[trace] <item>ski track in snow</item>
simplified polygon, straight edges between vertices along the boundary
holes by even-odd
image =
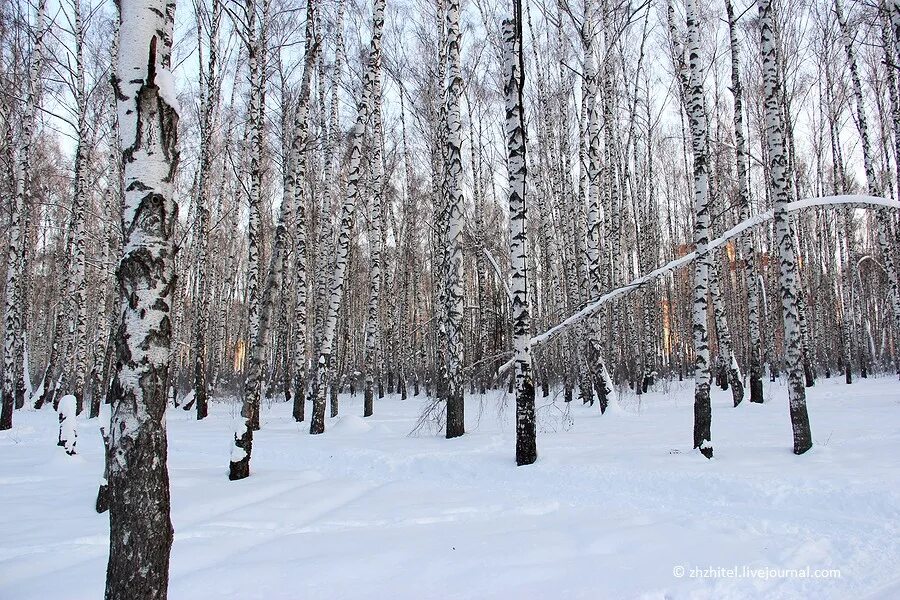
[[[261,431],[255,434],[250,478],[236,483],[226,479],[233,405],[226,401],[211,402],[209,419],[196,423],[193,413],[171,408],[167,415],[174,532],[169,598],[648,598],[900,598],[900,397],[896,379],[864,379],[848,387],[833,377],[808,390],[814,448],[802,457],[793,456],[785,386],[767,382],[767,404],[731,407],[731,391],[713,390],[713,436],[716,458],[709,462],[691,449],[692,382],[661,383],[658,390],[642,397],[622,393],[622,411],[599,416],[597,408],[572,403],[569,423],[561,397],[538,398],[539,461],[528,468],[514,466],[514,400],[500,392],[467,399],[467,435],[452,441],[428,432],[411,435],[425,398],[376,400],[375,417],[362,419],[362,395],[341,397],[342,416],[327,422],[324,436],[308,436],[308,423],[293,423],[289,403],[264,402]],[[0,599],[102,598],[108,545],[108,516],[95,514],[93,506],[103,461],[98,422],[78,417],[78,456],[68,457],[56,444],[58,424],[53,411],[17,411],[15,429],[0,433]],[[676,578],[672,568],[683,567],[841,569],[841,578]]]

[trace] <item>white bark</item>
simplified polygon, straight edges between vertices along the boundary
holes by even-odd
[[[39,82],[42,66],[44,47],[44,36],[47,32],[46,15],[46,0],[39,0],[34,31],[34,44],[30,63],[26,95],[21,114],[22,134],[15,160],[14,174],[15,180],[15,194],[8,237],[7,264],[4,310],[4,345],[3,380],[0,392],[0,430],[11,429],[16,389],[16,375],[18,371],[16,348],[22,335],[23,314],[21,305],[18,301],[22,274],[21,270],[22,234],[25,224],[21,221],[32,194],[27,180],[31,165],[31,148],[39,97]]]
[[[384,178],[384,171],[382,151],[384,140],[382,118],[382,90],[379,64],[375,68],[375,74],[373,83],[371,116],[372,126],[370,166],[371,170],[370,185],[372,196],[369,207],[369,232],[370,266],[369,299],[366,323],[364,356],[363,361],[365,371],[364,394],[364,417],[372,416],[374,404],[374,389],[376,378],[381,381],[382,374],[381,354],[379,346],[381,341],[379,317],[380,311],[380,298],[382,283],[382,265],[383,237],[382,211]]]
[[[692,140],[694,189],[694,211],[695,219],[694,240],[698,257],[694,267],[692,325],[695,357],[694,446],[708,458],[712,458],[710,387],[710,356],[708,332],[708,311],[710,256],[708,252],[710,220],[709,203],[709,164],[708,131],[703,84],[703,74],[700,64],[700,39],[698,17],[694,0],[686,0],[688,71],[688,85],[685,93]]]
[[[521,3],[515,2],[517,13],[512,20],[507,20],[503,23],[504,61],[503,79],[504,83],[506,118],[505,128],[508,156],[509,202],[509,247],[511,270],[511,312],[513,331],[516,397],[516,460],[518,465],[532,464],[537,458],[534,405],[535,395],[530,348],[528,343],[531,317],[528,295],[528,255],[526,201],[526,130],[524,120],[523,93],[523,59],[522,54]]]
[[[738,199],[740,220],[744,221],[750,217],[749,167],[749,160],[743,114],[743,88],[740,76],[739,63],[739,49],[737,39],[737,25],[731,0],[726,0],[726,9],[729,25],[729,35],[731,55],[731,90],[734,97],[734,125],[738,187]],[[760,306],[756,259],[752,235],[746,235],[741,238],[741,250],[744,263],[744,271],[748,294],[747,310],[748,318],[750,394],[751,402],[763,402],[762,369],[762,339],[760,323]]]
[[[106,598],[166,598],[169,557],[173,534],[169,513],[169,491],[166,458],[166,434],[164,418],[172,325],[171,310],[175,281],[174,258],[174,228],[178,218],[173,185],[178,161],[177,138],[178,116],[169,64],[171,38],[167,36],[167,16],[174,14],[174,3],[167,0],[120,0],[119,57],[114,86],[118,102],[119,140],[123,153],[125,190],[123,220],[126,237],[118,272],[121,312],[117,338],[117,369],[112,391],[112,416],[108,451],[110,502],[110,555],[107,569]]]
[[[445,247],[446,257],[446,283],[447,397],[447,439],[464,435],[464,387],[462,375],[464,347],[463,334],[464,302],[464,266],[462,248],[464,217],[463,174],[462,169],[462,132],[460,108],[460,100],[463,86],[460,62],[460,49],[459,0],[447,0],[446,21],[447,65],[446,146],[447,220]]]
[[[771,0],[759,0],[759,6],[766,134],[766,142],[770,166],[770,189],[774,201],[775,231],[779,254],[779,282],[782,304],[785,344],[785,365],[789,380],[789,399],[795,454],[802,454],[811,447],[812,443],[806,406],[805,388],[803,378],[800,321],[798,302],[800,288],[789,215],[786,208],[789,203],[790,187],[787,157],[784,145],[784,132],[785,126],[779,104],[780,86],[775,50],[774,23]]]

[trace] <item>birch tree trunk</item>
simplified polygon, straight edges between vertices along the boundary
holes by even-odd
[[[537,457],[535,421],[535,396],[529,340],[530,334],[530,316],[527,281],[528,275],[526,202],[525,198],[527,169],[525,129],[523,103],[523,74],[524,58],[522,54],[522,12],[520,0],[513,0],[514,18],[503,21],[504,61],[504,87],[506,111],[506,135],[508,155],[509,190],[509,248],[512,271],[511,277],[513,336],[515,359],[516,413],[516,461],[519,466],[534,463]]]
[[[76,411],[79,415],[83,411],[85,383],[87,371],[86,362],[86,305],[85,248],[85,222],[88,190],[87,177],[87,156],[89,152],[89,136],[87,117],[87,99],[85,85],[84,45],[85,39],[85,28],[81,13],[81,0],[73,0],[75,49],[75,97],[77,121],[77,143],[75,152],[74,171],[73,217],[75,225],[70,267],[74,294],[72,300],[72,308],[70,330],[74,336],[72,345],[73,351],[74,372],[73,393],[76,399]]]
[[[750,217],[749,166],[749,160],[743,115],[743,88],[740,76],[739,48],[737,38],[737,25],[731,0],[725,0],[728,21],[731,56],[731,90],[734,97],[734,124],[738,188],[739,218],[743,221]],[[744,264],[744,272],[748,295],[747,306],[750,401],[756,403],[762,403],[764,399],[762,380],[762,339],[760,321],[760,302],[756,258],[752,235],[748,233],[741,237],[741,248]]]
[[[314,11],[312,3],[308,3],[306,41],[307,52],[298,105],[295,110],[291,152],[293,164],[292,182],[293,196],[291,203],[294,209],[294,222],[295,256],[293,285],[295,286],[294,325],[294,342],[292,376],[293,380],[293,416],[296,422],[302,422],[305,416],[307,355],[306,347],[308,303],[307,280],[307,241],[306,196],[303,185],[306,174],[306,147],[308,140],[308,122],[310,87],[313,64],[319,46],[314,41]]]
[[[714,260],[710,258],[710,289],[713,301],[713,308],[716,325],[716,329],[720,355],[724,363],[727,375],[728,382],[731,388],[734,406],[738,406],[744,398],[744,389],[741,374],[734,353],[731,335],[727,320],[725,305],[719,282],[718,267]]]
[[[710,386],[710,355],[707,319],[708,307],[710,261],[708,251],[710,219],[709,208],[709,160],[706,110],[699,53],[700,45],[698,16],[694,0],[687,0],[685,5],[687,27],[686,46],[688,57],[688,86],[686,90],[687,109],[692,139],[693,160],[695,226],[694,233],[696,252],[700,255],[695,262],[692,321],[695,358],[694,447],[708,458],[712,458]]]
[[[248,477],[252,446],[253,431],[259,429],[262,357],[266,323],[262,323],[263,310],[259,282],[261,266],[260,251],[262,245],[261,218],[261,156],[264,139],[264,118],[265,83],[263,74],[265,66],[263,46],[267,0],[264,0],[262,23],[257,31],[256,4],[255,0],[246,0],[244,11],[244,29],[243,37],[247,52],[250,83],[248,104],[249,156],[249,195],[247,286],[249,357],[242,393],[242,404],[241,417],[235,425],[234,438],[229,469],[229,480],[238,480]]]
[[[382,102],[382,90],[380,72],[380,64],[375,69],[372,94],[372,113],[371,117],[373,126],[371,161],[371,175],[370,184],[372,195],[369,211],[370,285],[365,337],[365,348],[363,361],[365,370],[364,393],[364,417],[372,416],[374,405],[374,386],[377,377],[380,389],[383,375],[379,347],[381,340],[379,325],[380,297],[382,282],[382,253],[383,249],[382,230],[382,212],[384,177],[382,150],[383,145]]]
[[[808,419],[803,372],[798,305],[799,283],[791,231],[790,216],[784,208],[790,200],[787,161],[784,145],[784,124],[779,102],[781,92],[775,53],[774,20],[771,0],[759,0],[759,10],[764,97],[764,110],[766,130],[766,143],[770,167],[770,189],[774,201],[775,229],[779,254],[779,282],[784,328],[785,350],[785,365],[788,375],[789,403],[794,442],[794,454],[802,454],[812,446],[811,432]]]
[[[603,284],[603,266],[600,254],[602,221],[601,212],[602,175],[599,114],[597,106],[598,86],[594,39],[595,35],[595,9],[593,0],[585,0],[585,18],[582,40],[584,55],[584,96],[583,101],[586,105],[587,131],[587,202],[586,222],[587,232],[586,255],[588,282],[588,299],[594,299],[600,296]],[[611,392],[605,376],[607,369],[603,358],[601,316],[591,318],[588,328],[588,360],[590,377],[597,394],[601,413],[605,413]],[[589,399],[593,405],[593,394]]]
[[[463,86],[460,63],[460,47],[461,39],[459,21],[460,6],[458,0],[447,0],[446,21],[447,65],[446,152],[446,180],[448,185],[447,224],[445,247],[447,263],[446,280],[447,395],[446,437],[450,439],[463,435],[465,431],[464,416],[464,386],[462,374],[464,348],[463,331],[464,305],[464,266],[462,250],[464,211],[462,160],[462,131],[460,109],[460,100]]]
[[[119,66],[113,81],[118,103],[119,132],[124,164],[125,190],[123,221],[126,238],[118,272],[122,314],[116,339],[117,365],[112,391],[112,415],[108,448],[110,504],[110,548],[106,585],[106,600],[138,598],[166,599],[167,595],[169,556],[173,535],[170,517],[165,418],[167,369],[171,340],[170,310],[175,282],[173,237],[177,214],[173,185],[178,159],[177,141],[178,108],[174,98],[174,83],[170,70],[171,37],[167,33],[167,16],[175,14],[173,0],[120,0]]]
[[[21,112],[22,136],[16,157],[14,170],[15,188],[7,247],[7,267],[4,309],[4,347],[3,378],[0,405],[0,430],[11,429],[19,368],[16,349],[23,334],[23,307],[18,301],[22,275],[21,270],[21,256],[24,242],[22,233],[25,228],[23,217],[26,207],[30,202],[31,190],[27,180],[31,165],[31,146],[39,95],[39,88],[44,46],[44,36],[47,31],[46,18],[46,0],[39,0],[34,31],[34,43],[29,70],[26,98]]]
[[[218,109],[219,88],[218,63],[218,31],[222,13],[221,1],[213,0],[206,18],[207,23],[208,57],[206,64],[202,64],[202,52],[198,52],[201,59],[201,94],[205,92],[201,99],[200,138],[200,157],[197,202],[197,218],[195,233],[197,241],[197,264],[195,309],[194,314],[192,351],[194,355],[193,376],[197,419],[202,421],[208,414],[207,330],[209,319],[209,285],[207,277],[209,204],[211,195],[211,185],[213,129]],[[198,11],[198,22],[202,21]]]
[[[340,195],[342,180],[338,163],[340,157],[340,137],[339,124],[341,77],[344,55],[343,24],[346,2],[339,2],[335,32],[335,53],[332,74],[328,134],[324,155],[324,184],[319,204],[319,236],[316,242],[317,250],[315,254],[316,292],[313,352],[315,357],[320,354],[328,308],[330,277],[334,273],[335,263],[332,250],[333,240],[333,225],[331,219],[333,201]],[[317,378],[316,373],[311,373],[314,396],[316,392]]]

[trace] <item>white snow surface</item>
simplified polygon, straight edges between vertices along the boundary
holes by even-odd
[[[900,396],[895,378],[864,379],[848,387],[835,376],[807,390],[815,447],[804,456],[793,456],[785,385],[766,382],[767,404],[732,407],[731,393],[714,388],[712,430],[715,458],[709,461],[691,449],[693,381],[660,383],[652,393],[637,397],[625,390],[620,395],[621,412],[600,416],[597,406],[565,405],[560,396],[538,400],[539,460],[534,466],[514,466],[514,402],[500,393],[466,399],[467,434],[449,441],[436,432],[411,434],[425,398],[376,400],[374,417],[362,420],[362,395],[341,397],[342,416],[327,421],[325,435],[309,436],[307,423],[293,423],[290,403],[265,404],[254,440],[250,479],[230,483],[227,470],[236,403],[212,401],[208,420],[197,422],[192,411],[168,410],[169,465],[175,538],[171,562],[170,599],[390,598],[395,599],[491,598],[631,598],[658,599],[899,598],[900,586]],[[81,436],[78,457],[66,457],[56,446],[56,414],[47,410],[17,412],[15,428],[0,434],[0,598],[24,600],[50,598],[95,599],[103,596],[108,543],[108,516],[94,513],[97,481],[103,470],[102,441],[97,433]],[[806,569],[840,569],[840,577],[691,577],[691,569]],[[96,423],[81,423],[83,431],[97,432]]]

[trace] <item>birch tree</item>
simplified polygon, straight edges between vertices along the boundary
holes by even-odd
[[[463,85],[460,64],[460,48],[461,38],[459,21],[460,5],[459,0],[446,0],[446,37],[447,59],[446,118],[446,151],[447,219],[445,244],[446,260],[446,300],[447,388],[447,400],[446,435],[448,439],[461,436],[465,433],[464,406],[464,385],[462,372],[464,356],[463,323],[464,313],[464,264],[462,251],[464,211],[462,156],[462,130],[460,106]]]
[[[21,139],[15,157],[13,174],[15,182],[7,249],[7,267],[4,309],[4,348],[3,379],[0,404],[0,431],[12,428],[17,377],[21,363],[16,349],[23,334],[23,324],[22,306],[18,301],[22,275],[21,270],[21,259],[23,244],[22,233],[24,228],[23,215],[32,193],[27,180],[31,167],[31,156],[35,118],[39,100],[39,85],[44,49],[44,37],[47,31],[46,16],[46,0],[39,0],[33,32],[33,44],[25,97],[21,112]]]
[[[382,151],[383,141],[381,67],[380,63],[376,66],[373,82],[371,116],[373,134],[371,139],[372,149],[370,158],[371,168],[370,186],[372,195],[369,207],[369,221],[370,277],[368,310],[366,322],[364,364],[365,371],[363,416],[367,417],[373,415],[374,401],[374,386],[377,377],[380,390],[382,374],[381,354],[379,346],[381,342],[379,317],[380,311],[380,298],[382,283],[382,252],[383,248],[382,235],[383,231],[382,214],[384,175],[384,169]]]
[[[292,366],[293,416],[296,422],[302,422],[305,417],[307,357],[307,317],[308,313],[307,270],[307,248],[308,226],[306,212],[307,197],[303,184],[307,167],[306,147],[309,137],[308,128],[310,86],[313,64],[319,49],[319,44],[315,41],[314,28],[314,8],[311,2],[307,5],[306,58],[298,102],[295,108],[292,137],[291,160],[292,169],[289,185],[292,195],[290,206],[294,209],[294,271],[293,284],[295,288],[293,365]]]
[[[737,24],[731,0],[725,0],[729,31],[729,43],[731,54],[731,89],[734,99],[734,116],[735,156],[737,171],[739,218],[743,221],[750,217],[749,164],[749,160],[744,122],[744,95],[740,72],[739,47],[737,37]],[[762,340],[760,324],[760,297],[755,253],[752,234],[741,237],[741,248],[744,265],[744,274],[748,293],[747,306],[750,402],[763,403],[762,368]]]
[[[194,355],[193,378],[197,419],[202,420],[208,415],[208,403],[207,332],[210,304],[207,297],[210,289],[207,272],[208,252],[209,204],[212,190],[213,148],[213,129],[217,120],[220,87],[219,60],[219,29],[222,16],[222,6],[220,0],[213,0],[207,9],[204,1],[197,4],[198,37],[205,28],[207,36],[207,62],[203,63],[202,45],[198,46],[198,57],[201,76],[200,139],[200,160],[197,186],[195,235],[197,240],[197,274],[195,284],[198,296],[194,303],[193,338],[192,351]]]
[[[789,188],[787,158],[784,146],[784,126],[783,117],[779,104],[781,93],[775,50],[774,18],[771,0],[758,0],[759,9],[766,143],[769,165],[769,184],[774,203],[775,221],[775,232],[779,255],[779,283],[785,344],[785,367],[787,371],[790,413],[794,442],[794,454],[803,454],[813,445],[807,412],[802,359],[798,305],[799,282],[791,228],[790,217],[785,208],[789,201]]]
[[[523,73],[524,59],[521,46],[522,34],[522,8],[520,0],[513,0],[513,18],[504,21],[502,31],[504,46],[504,87],[506,111],[506,134],[508,155],[509,191],[509,248],[512,271],[511,277],[513,333],[515,357],[516,403],[516,461],[519,466],[534,463],[537,457],[535,425],[535,393],[529,344],[530,318],[528,294],[527,227],[525,194],[527,168],[523,96],[524,82]]]
[[[75,223],[72,244],[71,279],[74,294],[72,298],[72,312],[70,316],[70,338],[74,356],[70,357],[74,363],[74,395],[76,399],[76,411],[79,415],[82,411],[87,367],[86,362],[86,322],[85,221],[88,201],[87,176],[87,162],[90,151],[90,143],[87,118],[87,93],[85,81],[85,63],[84,50],[86,27],[82,11],[81,0],[73,0],[73,21],[75,72],[75,96],[77,127],[77,142],[75,151],[72,217]]]
[[[596,3],[592,0],[585,0],[584,21],[581,35],[584,55],[583,102],[586,107],[586,160],[586,188],[587,202],[586,221],[587,231],[586,240],[586,267],[588,298],[597,298],[603,289],[603,262],[600,255],[602,221],[601,214],[602,174],[599,114],[597,104],[598,90],[595,41],[596,35]],[[603,356],[601,319],[592,319],[589,324],[588,357],[592,382],[597,394],[601,413],[605,412],[612,390],[605,375],[607,370]],[[593,392],[589,399],[593,405]]]
[[[121,314],[116,341],[117,369],[111,392],[112,412],[108,447],[110,506],[110,546],[105,595],[107,599],[145,598],[164,599],[167,595],[169,556],[173,535],[170,517],[165,418],[167,369],[171,338],[171,306],[175,284],[173,235],[178,212],[172,188],[178,161],[178,109],[170,67],[172,37],[170,25],[175,13],[174,0],[120,0],[119,57],[113,84],[118,102],[119,138],[124,164],[125,193],[123,218],[125,242],[118,272]]]
[[[252,449],[253,431],[259,429],[262,359],[262,346],[265,341],[266,323],[262,322],[263,308],[259,282],[261,267],[260,253],[262,244],[261,231],[261,157],[264,141],[265,83],[263,72],[265,65],[264,41],[268,0],[264,0],[264,5],[261,26],[257,26],[256,4],[255,0],[246,0],[243,13],[243,40],[247,53],[249,76],[249,92],[247,112],[249,139],[249,184],[247,191],[249,206],[248,229],[247,290],[249,349],[249,361],[242,392],[241,418],[235,422],[234,440],[229,469],[229,479],[237,480],[249,477],[249,466]]]
[[[710,386],[710,356],[708,332],[708,306],[710,270],[710,262],[708,251],[710,221],[709,204],[709,159],[707,121],[700,54],[699,18],[694,0],[687,0],[685,5],[687,26],[686,47],[688,55],[688,85],[686,90],[687,108],[692,138],[695,218],[694,239],[698,256],[694,266],[692,323],[695,359],[694,426],[694,447],[708,458],[712,458]]]

